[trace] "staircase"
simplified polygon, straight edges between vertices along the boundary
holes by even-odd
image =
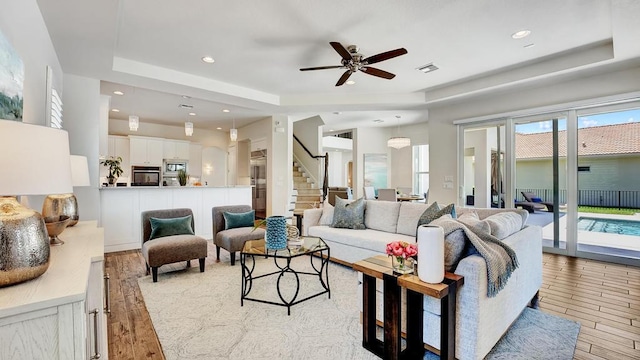
[[[305,211],[303,210],[321,206],[322,201],[322,192],[301,169],[295,161],[293,164],[293,187],[295,195],[294,207],[293,212],[295,213]]]

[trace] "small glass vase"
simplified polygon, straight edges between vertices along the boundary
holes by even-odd
[[[394,273],[405,274],[414,273],[414,263],[413,258],[408,258],[406,259],[401,256],[392,256],[392,265]]]

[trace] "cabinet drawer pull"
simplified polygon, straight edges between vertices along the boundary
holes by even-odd
[[[107,315],[111,313],[110,298],[110,277],[108,273],[104,275],[105,287],[105,304],[104,311]]]
[[[96,360],[101,358],[101,354],[99,352],[99,346],[98,325],[98,316],[99,312],[98,308],[97,308],[92,311],[89,313],[93,315],[94,323],[94,353],[91,357],[90,359],[92,360]]]

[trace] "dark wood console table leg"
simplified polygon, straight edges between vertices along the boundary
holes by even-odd
[[[407,289],[407,319],[406,342],[407,346],[405,351],[409,359],[422,359],[424,355],[425,351],[423,343],[423,294]]]
[[[455,335],[456,331],[455,327],[456,321],[456,297],[457,287],[455,282],[450,282],[447,278],[444,282],[448,282],[449,288],[448,294],[441,299],[441,324],[440,359],[448,359],[455,360],[455,348],[456,340]]]
[[[396,360],[400,358],[401,348],[401,289],[397,282],[397,277],[393,275],[383,274],[384,290],[384,359]]]

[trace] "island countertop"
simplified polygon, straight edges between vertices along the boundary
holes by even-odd
[[[104,228],[104,248],[105,252],[121,251],[141,248],[142,239],[141,213],[148,210],[187,208],[192,210],[194,218],[194,233],[206,239],[212,239],[212,208],[216,206],[231,205],[252,205],[252,186],[228,186],[222,187],[184,186],[150,187],[138,186],[136,187],[111,187],[101,188],[100,195],[101,201],[100,226]]]

